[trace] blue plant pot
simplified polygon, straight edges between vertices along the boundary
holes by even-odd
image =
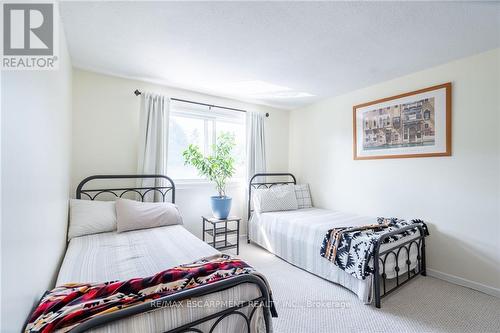
[[[211,196],[211,205],[213,216],[219,219],[224,219],[228,217],[231,209],[232,198],[227,196]]]

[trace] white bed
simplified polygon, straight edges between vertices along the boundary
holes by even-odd
[[[330,281],[337,283],[353,291],[365,303],[370,303],[372,298],[372,291],[373,275],[369,275],[366,279],[360,280],[340,269],[333,263],[320,256],[322,242],[328,230],[337,227],[365,225],[374,223],[374,217],[364,217],[316,208],[307,208],[295,210],[260,213],[253,213],[249,222],[249,239],[276,255],[292,264]],[[386,272],[388,280],[396,275],[395,269],[395,260],[393,256],[389,256],[386,263]],[[381,251],[390,246],[395,246],[418,236],[418,232],[416,235],[403,238],[394,243],[381,245]],[[414,246],[410,252],[410,259],[412,263],[410,269],[416,268],[418,250]],[[399,275],[407,271],[406,258],[402,256],[398,259],[400,268]]]
[[[180,264],[188,263],[219,252],[193,235],[180,225],[162,227],[119,233],[113,232],[96,234],[73,238],[70,242],[57,279],[57,285],[73,282],[102,282],[114,280],[124,280],[136,277],[145,277]],[[164,332],[194,321],[232,306],[237,302],[255,299],[262,294],[254,284],[243,284],[226,290],[210,294],[183,302],[183,306],[162,308],[115,321],[91,330],[91,332]],[[214,332],[246,332],[246,322],[239,316],[229,316],[218,325]],[[263,332],[263,309],[259,308],[253,317],[251,322],[252,332]],[[208,332],[213,320],[195,327],[204,332]],[[248,316],[251,308],[247,307],[239,310]]]

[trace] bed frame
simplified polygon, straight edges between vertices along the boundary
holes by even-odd
[[[170,177],[163,175],[93,175],[82,180],[77,187],[76,192],[76,198],[81,200],[83,195],[90,200],[95,200],[99,195],[110,194],[118,198],[121,198],[128,193],[135,194],[143,201],[145,200],[147,194],[151,192],[152,194],[156,192],[160,194],[163,202],[167,201],[167,194],[171,191],[171,202],[175,204],[175,185],[173,181]],[[143,180],[147,179],[151,180],[156,184],[158,180],[161,183],[166,183],[166,185],[158,186],[156,185],[140,187],[129,187],[107,188],[94,188],[92,189],[84,188],[86,184],[94,180],[117,180],[115,179],[132,180]]]
[[[381,308],[381,299],[419,275],[426,276],[425,236],[424,230],[422,225],[418,224],[416,225],[408,226],[383,235],[376,244],[373,257],[374,266],[373,289],[375,307]],[[251,206],[252,190],[262,188],[269,188],[279,185],[296,184],[296,179],[294,175],[290,173],[257,173],[250,180],[248,190],[248,224],[253,210]],[[419,229],[419,236],[410,240],[380,252],[380,247],[388,239],[393,236],[415,228]],[[400,267],[396,266],[394,269],[396,272],[396,277],[392,279],[388,279],[386,273],[386,261],[389,256],[393,256],[397,266],[399,262],[400,254],[406,258],[407,272],[399,275]],[[417,248],[417,265],[415,269],[410,269],[412,263],[410,259],[410,251],[413,247]],[[247,240],[250,244],[249,232],[247,232],[248,238]],[[279,180],[267,180],[277,178]]]
[[[79,333],[117,320],[161,308],[160,304],[176,304],[181,301],[221,291],[235,287],[241,284],[253,284],[260,290],[261,296],[189,323],[168,331],[168,333],[192,332],[203,333],[197,326],[206,322],[213,321],[208,332],[213,332],[221,321],[230,316],[237,316],[243,318],[246,324],[247,332],[251,332],[251,321],[257,309],[264,306],[263,310],[266,332],[271,332],[271,316],[277,317],[269,288],[263,278],[257,275],[248,274],[237,276],[221,281],[180,292],[151,301],[110,313],[102,315],[84,322],[70,331],[72,333]],[[172,179],[164,175],[95,175],[86,178],[77,186],[76,197],[81,200],[82,194],[90,200],[95,200],[99,195],[108,194],[120,198],[128,193],[137,195],[143,202],[148,192],[159,192],[163,202],[167,201],[167,194],[170,193],[170,202],[175,203],[175,185]],[[117,180],[126,180],[153,179],[155,184],[159,180],[166,185],[139,186],[108,188],[87,188],[89,182],[96,180]],[[240,310],[246,307],[252,307],[248,317]]]

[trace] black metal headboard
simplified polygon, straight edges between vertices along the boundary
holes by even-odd
[[[171,192],[171,202],[175,204],[175,185],[172,179],[164,175],[94,175],[86,178],[81,181],[76,190],[76,198],[81,199],[83,194],[91,200],[95,200],[97,196],[104,194],[110,194],[115,196],[121,198],[128,193],[137,195],[143,201],[148,193],[159,193],[164,203],[167,198],[167,194]],[[155,185],[149,186],[127,186],[112,188],[95,188],[89,189],[84,187],[87,183],[93,180],[115,180],[118,179],[128,180],[147,179],[151,179],[155,184],[157,179],[161,179],[167,185],[159,186]]]
[[[250,179],[248,191],[248,219],[250,219],[251,213],[253,211],[251,207],[252,189],[267,188],[278,185],[296,184],[296,179],[294,175],[290,173],[257,173]],[[285,180],[272,181],[268,181],[266,177],[270,177],[274,178],[279,177],[284,177]],[[264,177],[264,181],[260,181],[256,180],[260,177]]]

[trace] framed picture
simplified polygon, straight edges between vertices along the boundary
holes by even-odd
[[[451,156],[451,82],[358,105],[353,107],[353,144],[355,160],[373,159],[447,156]]]

